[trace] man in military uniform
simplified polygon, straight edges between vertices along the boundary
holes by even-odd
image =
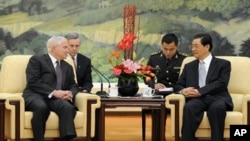
[[[150,83],[151,87],[153,87],[157,90],[162,89],[168,87],[173,87],[177,81],[179,76],[180,71],[180,67],[182,63],[182,62],[186,56],[185,56],[181,54],[177,51],[178,47],[178,39],[175,34],[169,33],[171,34],[168,34],[164,35],[161,41],[162,46],[161,51],[157,53],[150,56],[148,61],[148,65],[152,66],[154,68],[154,72],[156,75],[154,83],[152,82]]]
[[[179,77],[180,69],[182,62],[186,56],[185,56],[181,54],[177,51],[178,45],[178,39],[176,35],[171,33],[169,34],[164,35],[161,41],[162,46],[161,51],[150,56],[147,64],[152,67],[154,68],[153,71],[156,75],[155,80],[153,80],[147,83],[148,86],[153,88],[156,89],[157,94],[162,94],[165,96],[166,92],[162,92],[162,93],[158,91],[157,90],[162,89],[168,87],[173,87],[177,81]],[[146,109],[142,109],[142,116],[143,140],[145,140],[145,116],[147,113],[151,113],[151,110]],[[166,113],[168,113],[171,111],[168,109],[166,109]],[[171,93],[173,92],[168,92]]]

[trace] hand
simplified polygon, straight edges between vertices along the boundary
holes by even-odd
[[[73,97],[73,95],[71,91],[64,91],[63,95],[63,99],[68,100],[70,100],[71,101]]]
[[[167,88],[166,87],[165,85],[161,83],[157,83],[156,85],[155,83],[155,89],[158,90],[163,88]]]
[[[192,87],[187,87],[189,88],[185,88],[181,91],[181,95],[182,94],[186,97],[197,97],[201,96],[201,95],[198,90]]]
[[[70,91],[56,90],[53,94],[54,97],[62,99],[69,100],[71,101],[73,97],[73,95],[71,91]]]

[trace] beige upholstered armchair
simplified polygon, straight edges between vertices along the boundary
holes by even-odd
[[[237,124],[250,124],[250,76],[249,72],[250,68],[250,58],[246,57],[226,56],[222,56],[218,57],[231,61],[231,74],[229,83],[228,88],[234,104],[234,108],[233,111],[228,111],[226,116],[224,133],[224,137],[227,141],[230,137],[230,125]],[[185,99],[183,95],[177,94],[172,94],[166,97],[166,107],[171,109],[171,135],[175,137],[175,141],[179,141],[181,137],[182,117],[183,107],[185,103]],[[208,119],[205,113],[202,121],[196,132],[196,136],[198,140],[206,139],[210,139],[210,127]],[[190,61],[194,60],[194,57],[187,57],[183,62],[181,69],[182,70],[185,64]]]
[[[25,72],[28,61],[31,56],[29,55],[12,55],[4,58],[1,68],[0,79],[0,141],[7,140],[29,140],[33,138],[33,136],[31,124],[32,112],[25,111],[24,104],[24,100],[22,97],[22,92],[26,85],[26,79]],[[94,137],[95,133],[95,110],[100,107],[100,98],[99,96],[83,93],[78,93],[76,97],[75,106],[80,110],[78,110],[74,120],[77,134],[77,138],[74,140],[85,140],[90,141]],[[58,116],[52,111],[46,123],[46,130],[45,135],[46,139],[59,139]]]

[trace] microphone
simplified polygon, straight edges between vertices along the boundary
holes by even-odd
[[[160,69],[159,65],[157,65],[153,68],[152,69],[155,73],[155,77],[152,78],[152,80],[146,83],[148,86],[154,89],[155,85],[156,84],[158,80],[157,79],[157,75]]]
[[[158,81],[157,76],[158,73],[161,68],[160,69],[159,65],[155,65],[157,66],[154,68],[156,72],[155,71],[154,84],[157,84]]]
[[[103,90],[103,82],[102,77],[106,79],[108,83],[108,88],[110,88],[110,82],[108,78],[104,75],[97,69],[92,65],[91,66],[92,68],[96,73],[98,75],[101,82],[101,90],[96,92],[97,95],[107,95],[107,92]]]

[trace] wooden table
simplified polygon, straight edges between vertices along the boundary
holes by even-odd
[[[94,141],[104,141],[105,139],[105,109],[109,108],[124,107],[139,107],[143,108],[152,109],[153,113],[152,126],[152,141],[164,141],[165,139],[165,121],[166,123],[165,114],[165,99],[161,97],[152,98],[134,97],[115,97],[117,98],[111,97],[113,98],[101,98],[101,106],[96,112],[96,128]]]

